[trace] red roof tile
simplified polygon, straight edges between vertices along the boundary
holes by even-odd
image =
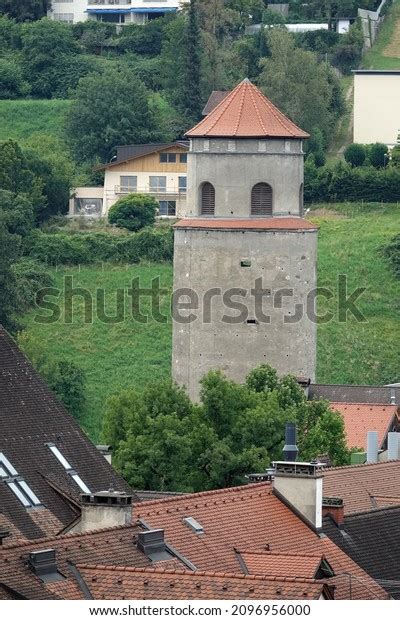
[[[366,450],[367,431],[377,431],[379,445],[381,448],[385,441],[388,433],[392,428],[393,421],[397,419],[398,405],[392,405],[352,403],[336,402],[332,402],[330,407],[340,412],[344,420],[348,448],[362,448]]]
[[[164,527],[166,540],[194,564],[197,570],[228,572],[238,572],[240,565],[235,549],[245,552],[264,552],[267,544],[270,551],[291,554],[295,553],[325,556],[335,573],[348,572],[364,584],[363,597],[368,598],[387,598],[385,591],[339,548],[326,546],[317,533],[275,496],[270,483],[258,483],[245,486],[206,492],[168,499],[141,503],[134,507],[134,516],[144,521],[152,528]],[[184,522],[184,518],[190,516],[197,520],[203,528],[204,534],[197,534]],[[348,594],[348,583],[342,580],[338,587],[337,597],[345,599]]]
[[[190,218],[179,220],[174,226],[175,228],[194,229],[216,229],[239,230],[282,230],[287,231],[310,230],[315,230],[319,229],[316,225],[300,217],[272,217],[268,218],[219,219],[215,218]]]
[[[345,514],[371,510],[377,507],[393,505],[397,496],[400,505],[400,460],[377,463],[333,468],[324,470],[323,492],[324,496],[339,497],[343,499]],[[384,497],[388,498],[386,503]],[[375,501],[375,497],[380,498]]]
[[[299,578],[314,579],[323,559],[322,555],[313,555],[273,552],[263,551],[265,552],[246,552],[240,553],[241,558],[249,574],[268,575],[278,577],[294,577]]]
[[[309,134],[299,128],[281,112],[262,94],[260,90],[246,78],[230,93],[201,121],[185,134],[189,137],[229,137],[243,138],[248,137],[257,138],[308,138]]]
[[[157,568],[148,569],[85,565],[77,567],[95,599],[121,599],[144,600],[149,599],[164,600],[223,599],[227,600],[238,599],[319,599],[322,594],[329,595],[326,581],[318,581],[311,579],[282,578],[201,571],[193,572],[182,570],[168,570]]]

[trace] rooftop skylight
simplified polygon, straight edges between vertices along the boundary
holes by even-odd
[[[14,494],[23,506],[28,508],[42,505],[41,502],[23,478],[22,476],[18,475],[17,471],[3,453],[0,452],[0,477]]]
[[[204,533],[204,529],[202,525],[195,519],[192,517],[184,517],[183,522],[189,527],[197,534],[202,534]]]
[[[91,492],[87,485],[86,485],[81,478],[71,466],[70,464],[57,447],[53,443],[49,443],[45,445],[47,445],[50,450],[69,475],[74,481],[84,494],[85,493],[90,494]]]

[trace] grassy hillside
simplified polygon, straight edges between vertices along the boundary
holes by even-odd
[[[35,133],[39,133],[61,138],[64,124],[64,117],[71,103],[69,100],[0,100],[0,140],[12,138],[23,143],[28,140]]]
[[[400,0],[395,0],[386,17],[380,31],[376,41],[372,48],[366,53],[363,59],[362,67],[366,69],[389,70],[400,69]]]
[[[331,288],[335,295],[328,308],[336,315],[331,322],[318,326],[318,378],[319,382],[381,383],[395,380],[400,367],[398,314],[399,310],[400,282],[395,278],[378,250],[400,227],[400,209],[396,206],[359,206],[353,205],[320,206],[313,214],[312,219],[320,225],[318,270],[319,285]],[[149,381],[170,375],[171,337],[171,324],[152,321],[146,325],[129,320],[116,324],[105,324],[95,317],[92,325],[83,322],[83,303],[77,299],[72,325],[65,325],[62,319],[53,325],[41,325],[35,321],[34,312],[23,317],[28,333],[38,338],[51,357],[65,357],[78,363],[87,372],[89,405],[84,427],[94,439],[99,439],[105,400],[110,395],[130,386],[140,386]],[[58,286],[62,288],[63,276],[73,274],[75,286],[81,286],[93,292],[98,288],[106,288],[107,314],[115,314],[116,288],[128,287],[133,277],[140,276],[142,286],[149,286],[153,277],[160,276],[162,285],[170,289],[172,281],[172,267],[168,265],[143,265],[132,267],[81,268],[65,268],[54,273]],[[348,323],[340,323],[337,314],[337,274],[348,274],[350,292],[357,287],[367,287],[367,291],[361,298],[359,305],[368,322],[358,323],[351,317]],[[162,312],[168,314],[168,295],[164,295]],[[326,304],[320,302],[319,312],[327,310]],[[150,307],[148,302],[143,305],[143,314]]]

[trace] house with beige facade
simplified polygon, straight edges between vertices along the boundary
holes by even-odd
[[[69,216],[106,217],[111,206],[116,203],[119,198],[131,193],[148,194],[155,197],[159,204],[159,217],[173,217],[180,216],[186,204],[187,170],[187,155],[189,148],[188,142],[182,141],[167,143],[118,146],[116,155],[110,162],[98,167],[105,172],[104,187],[80,187],[75,189],[70,200]]]
[[[354,135],[353,139],[354,143],[368,144],[380,142],[392,147],[397,144],[397,138],[400,132],[400,70],[355,70],[354,75]]]

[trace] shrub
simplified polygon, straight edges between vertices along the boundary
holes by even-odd
[[[16,284],[16,294],[18,311],[22,312],[28,309],[34,305],[35,297],[37,291],[44,287],[49,287],[53,285],[53,279],[46,269],[44,265],[33,259],[29,258],[22,258],[13,264],[11,270],[15,278]]]
[[[385,144],[379,143],[374,144],[370,145],[368,154],[369,162],[376,168],[381,168],[385,166],[387,153],[388,153],[388,148]]]
[[[15,99],[21,97],[26,97],[29,93],[30,88],[28,83],[23,78],[21,68],[16,63],[0,57],[0,99]]]
[[[344,157],[346,161],[350,164],[355,167],[362,166],[365,161],[366,157],[366,149],[364,145],[360,144],[351,144],[346,147],[344,153]]]
[[[121,228],[125,228],[131,231],[137,231],[146,226],[154,224],[156,212],[158,205],[157,201],[153,197],[140,194],[131,194],[118,200],[111,208],[108,215],[109,222]]]
[[[388,258],[393,268],[396,277],[400,278],[400,234],[397,234],[383,250],[384,255]]]
[[[31,201],[26,194],[15,194],[9,190],[0,189],[0,210],[3,214],[3,220],[6,224],[9,232],[13,234],[24,236],[28,234],[34,226],[35,220],[34,213],[34,209]]]
[[[84,264],[93,264],[105,261],[137,263],[142,259],[156,262],[172,260],[173,252],[173,230],[169,227],[158,229],[154,228],[144,229],[139,232],[122,236],[116,236],[109,233],[78,233],[74,234],[62,233],[45,233],[40,230],[33,230],[29,236],[25,238],[23,250],[25,255],[50,265],[65,264],[73,265]]]

